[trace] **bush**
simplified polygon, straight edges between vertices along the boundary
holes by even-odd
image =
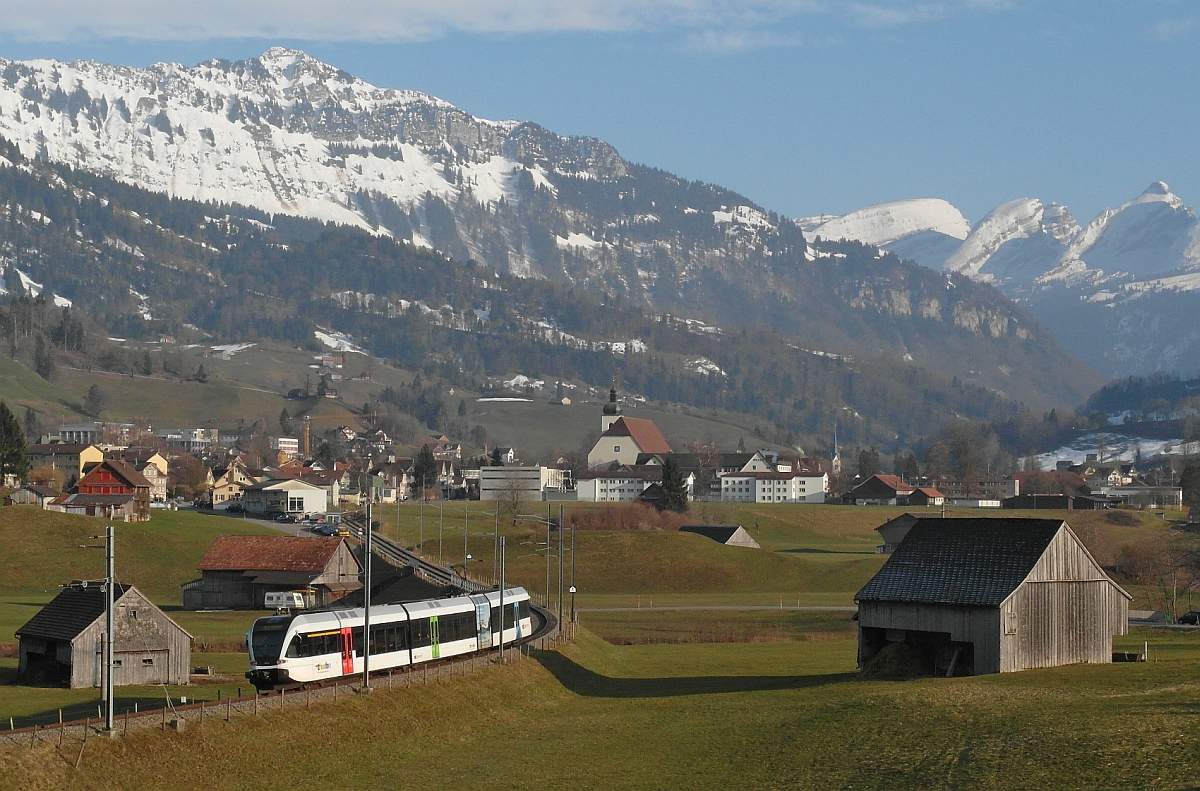
[[[687,521],[682,515],[668,511],[660,513],[651,506],[635,503],[620,503],[574,511],[570,518],[579,530],[608,530],[612,531],[647,530],[676,530]]]

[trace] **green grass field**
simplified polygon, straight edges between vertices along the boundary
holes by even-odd
[[[327,783],[348,787],[399,787],[627,789],[830,788],[891,789],[1183,789],[1193,787],[1200,742],[1200,681],[1196,669],[1200,646],[1197,637],[1138,633],[1125,642],[1150,641],[1159,662],[1075,667],[973,678],[882,681],[863,679],[854,670],[854,640],[614,646],[586,633],[561,652],[426,687],[386,691],[300,710],[209,723],[181,734],[147,731],[119,741],[93,740],[78,771],[71,769],[79,744],[59,752],[52,745],[0,747],[0,788],[152,789],[179,785],[220,789],[289,789]]]
[[[104,574],[104,554],[101,548],[104,540],[90,537],[103,534],[104,520],[54,513],[26,506],[0,507],[0,643],[14,642],[13,632],[56,594],[56,587],[75,579],[101,579]],[[116,568],[118,579],[135,585],[161,607],[174,611],[182,602],[181,584],[198,576],[196,566],[216,536],[223,534],[257,534],[274,532],[252,523],[183,511],[177,512],[154,510],[149,522],[116,525]],[[221,643],[240,639],[252,614],[231,615],[171,612],[197,638]]]

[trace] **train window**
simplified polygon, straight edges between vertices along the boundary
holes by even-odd
[[[407,629],[404,623],[378,626],[371,629],[372,639],[371,654],[377,654],[388,653],[406,650]]]
[[[523,600],[519,602],[519,616],[522,621],[530,617],[530,604],[528,600]]]
[[[476,615],[472,612],[439,617],[440,636],[441,642],[445,643],[463,640],[475,639],[477,635],[477,626]]]
[[[328,633],[306,634],[295,635],[287,649],[286,656],[290,658],[301,658],[319,656],[326,654],[340,652],[340,635],[337,631]]]
[[[411,646],[414,648],[426,647],[432,645],[430,623],[428,618],[420,618],[410,622],[410,630]]]

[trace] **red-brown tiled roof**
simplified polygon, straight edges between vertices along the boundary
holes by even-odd
[[[89,466],[83,478],[78,483],[79,487],[98,484],[98,479],[93,479],[103,467],[124,483],[133,488],[148,488],[152,486],[144,475],[128,464],[122,461],[114,459],[105,459],[104,461]]]
[[[900,478],[894,475],[880,474],[876,474],[874,477],[895,491],[899,494],[909,494],[915,490],[913,486],[907,484]]]
[[[671,449],[665,437],[652,420],[627,417],[621,417],[613,423],[604,435],[609,436],[628,436],[632,438],[643,453],[672,453]]]
[[[931,498],[943,498],[946,496],[934,487],[917,487],[916,491],[920,492]]]
[[[322,572],[326,567],[344,540],[335,537],[260,536],[218,536],[197,568],[202,571],[237,570]]]

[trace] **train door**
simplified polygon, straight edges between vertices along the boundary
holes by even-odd
[[[430,616],[429,621],[430,636],[432,651],[432,657],[435,659],[440,658],[440,633],[438,616]]]
[[[513,608],[513,617],[515,629],[515,639],[519,640],[524,637],[522,630],[522,624],[520,616],[520,602],[514,602],[512,606]]]
[[[351,675],[355,673],[353,652],[354,644],[352,629],[348,627],[345,627],[340,630],[340,640],[342,659],[342,675]]]
[[[480,649],[488,648],[492,647],[491,614],[491,609],[490,602],[484,597],[479,597],[474,599],[476,609],[478,638],[477,645]]]

